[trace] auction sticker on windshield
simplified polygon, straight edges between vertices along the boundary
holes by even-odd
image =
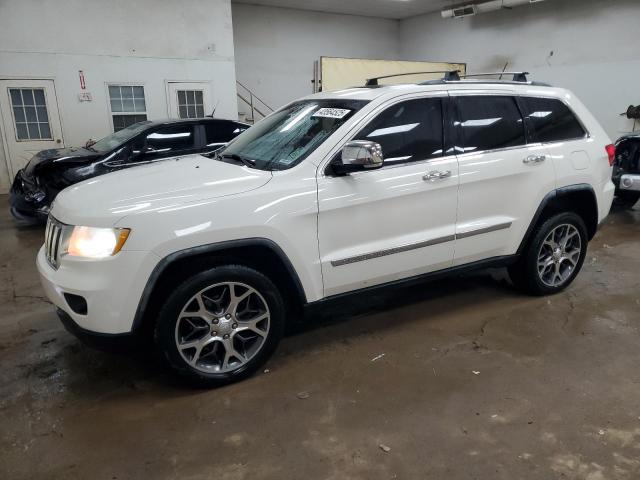
[[[332,108],[321,108],[315,113],[311,116],[314,117],[333,118],[340,119],[346,116],[346,115],[352,111],[348,109]]]

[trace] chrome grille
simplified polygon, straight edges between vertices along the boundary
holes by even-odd
[[[62,238],[63,225],[51,216],[49,216],[47,222],[45,234],[45,253],[48,263],[55,269],[57,269],[59,265],[59,255],[60,245]]]

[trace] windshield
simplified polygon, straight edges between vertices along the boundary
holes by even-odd
[[[308,156],[355,113],[368,103],[367,101],[333,99],[335,100],[307,100],[293,103],[274,113],[236,138],[229,146],[220,152],[221,157],[232,157],[241,158],[249,162],[256,168],[267,170],[282,170],[293,167]]]
[[[153,122],[149,121],[145,121],[136,123],[105,137],[93,144],[90,148],[98,152],[103,153],[110,151],[118,147],[128,140],[145,130]]]

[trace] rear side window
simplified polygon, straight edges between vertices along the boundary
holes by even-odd
[[[227,143],[248,128],[247,126],[241,124],[237,124],[233,122],[210,122],[203,125],[205,126],[206,146],[209,147],[221,146]]]
[[[458,105],[460,121],[455,124],[460,127],[465,153],[469,152],[498,149],[522,145],[526,143],[525,136],[524,123],[514,97],[506,96],[459,96]]]
[[[440,98],[427,98],[405,101],[389,107],[359,132],[355,139],[360,140],[369,140],[381,144],[383,155],[386,163],[397,163],[423,160],[443,156],[443,133],[442,102]]]
[[[523,113],[529,125],[532,138],[531,140],[535,142],[550,142],[581,138],[587,134],[571,110],[560,100],[548,98],[521,97],[521,102],[523,109]]]

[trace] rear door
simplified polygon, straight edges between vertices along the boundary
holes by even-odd
[[[376,170],[363,171],[344,176],[334,176],[321,172],[318,179],[319,216],[318,221],[319,247],[325,292],[327,296],[417,275],[451,266],[454,252],[454,237],[457,197],[458,169],[455,155],[445,156],[444,151],[443,112],[448,102],[446,92],[429,97],[398,101],[385,107],[352,138],[373,141],[381,145],[385,161],[384,167]]]
[[[537,143],[527,144],[527,135],[524,120],[513,92],[498,93],[477,91],[451,91],[456,107],[457,146],[460,175],[454,266],[488,258],[515,253],[536,210],[545,195],[555,188],[555,171],[544,147]]]

